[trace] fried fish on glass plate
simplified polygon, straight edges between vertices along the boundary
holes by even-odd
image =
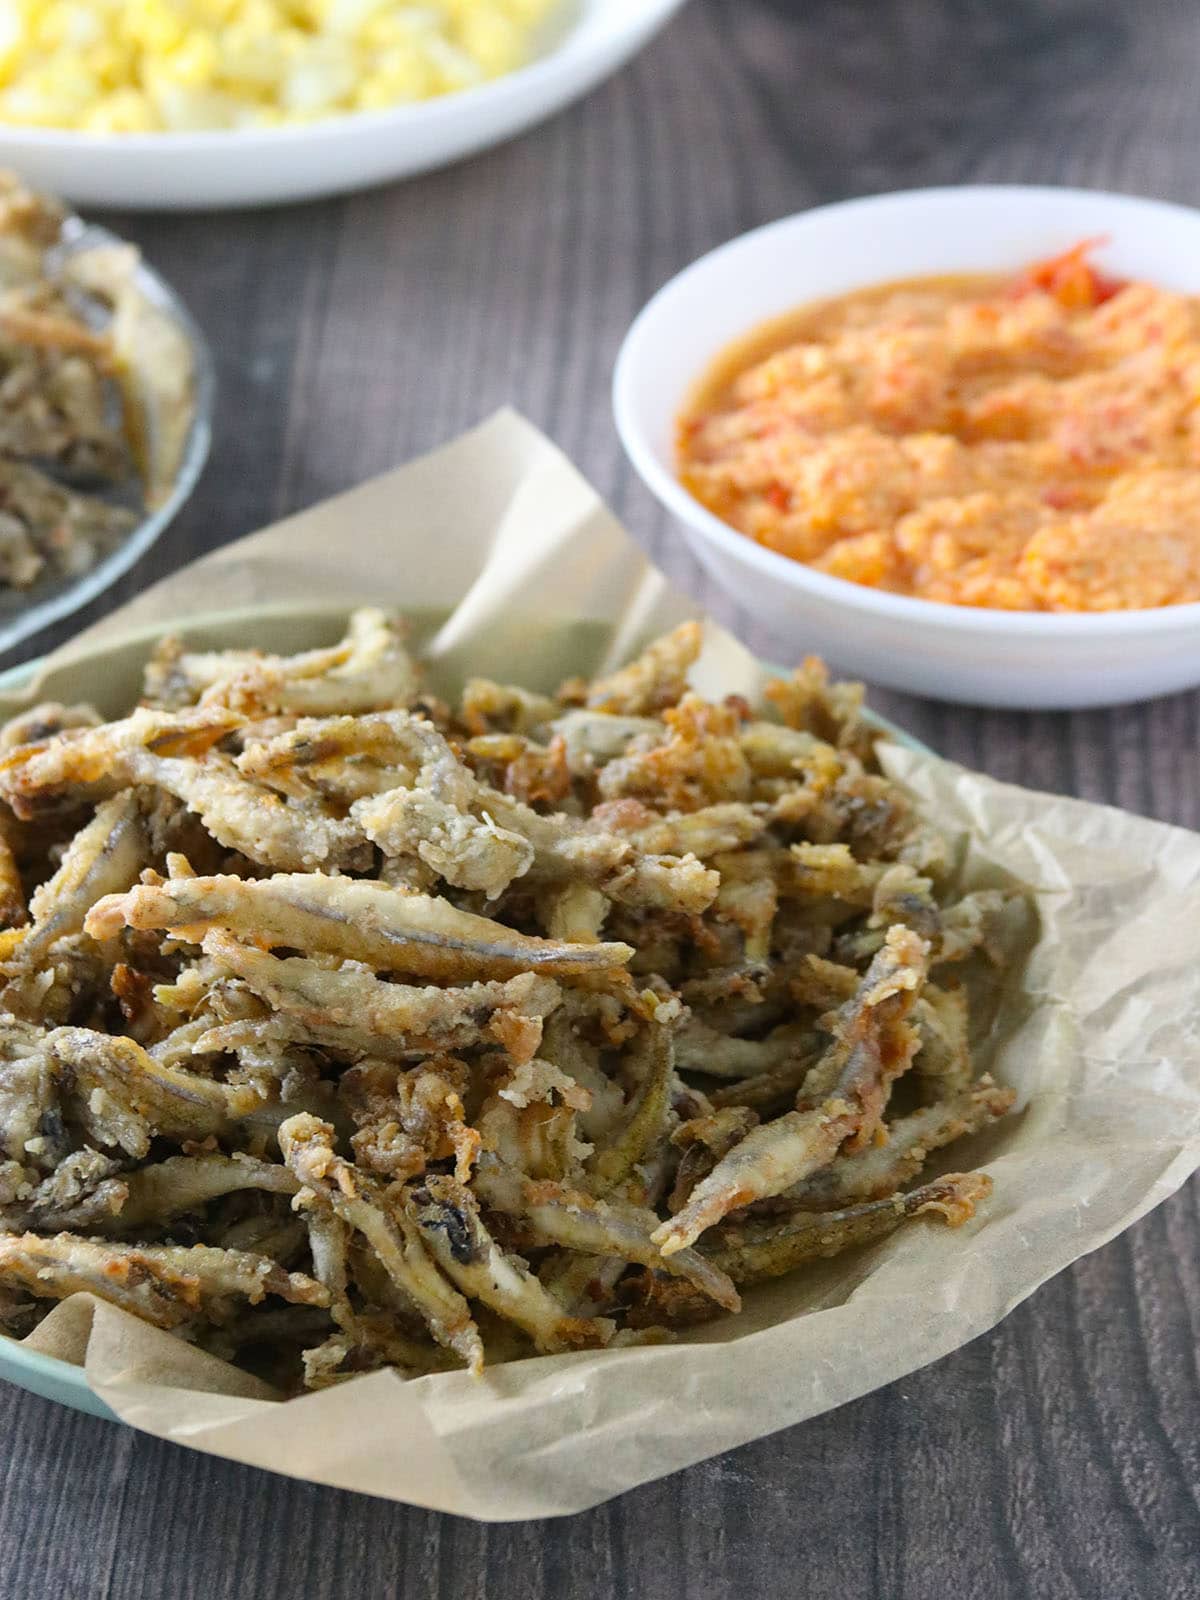
[[[739,1310],[739,1289],[931,1217],[957,1227],[989,1192],[983,1173],[928,1174],[932,1154],[1004,1116],[1013,1095],[973,1069],[964,964],[998,959],[1006,894],[954,890],[950,849],[878,768],[858,695],[811,663],[771,686],[765,710],[702,699],[687,687],[701,632],[687,623],[606,680],[567,683],[556,697],[475,679],[451,708],[424,694],[398,618],[360,610],[341,645],[296,656],[198,652],[166,639],[146,668],[144,703],[108,724],[84,708],[39,707],[0,732],[0,1319],[22,1334],[57,1300],[83,1288],[296,1390],[387,1365],[413,1375],[542,1353],[666,1338],[674,1327]]]

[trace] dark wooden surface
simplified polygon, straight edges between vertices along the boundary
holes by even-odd
[[[1200,7],[1188,0],[696,0],[634,66],[578,107],[519,142],[444,174],[350,199],[253,215],[107,219],[138,242],[187,297],[215,344],[222,394],[213,460],[193,504],[105,606],[199,552],[431,447],[511,400],[564,445],[671,572],[722,611],[623,462],[610,420],[606,388],[619,337],[648,293],[691,258],[752,224],[855,192],[969,180],[1059,181],[1200,202]],[[448,1600],[926,1600],[933,1596],[1194,1600],[1200,1593],[1199,1188],[1194,1184],[1121,1238],[1046,1286],[990,1336],[868,1399],[566,1521],[491,1529],[230,1467],[0,1387],[0,1597],[4,1600],[327,1600],[438,1596]],[[1007,778],[1114,802],[1187,826],[1200,827],[1200,694],[1078,716],[979,713],[879,692],[873,700],[947,754]]]

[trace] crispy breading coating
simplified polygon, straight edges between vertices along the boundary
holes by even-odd
[[[86,802],[142,781],[154,782],[150,757],[172,758],[203,755],[240,724],[241,719],[221,710],[200,709],[176,714],[140,708],[121,721],[93,726],[71,727],[42,740],[12,748],[0,758],[0,792],[20,819],[31,818],[40,806],[71,800]]]
[[[101,1227],[121,1210],[128,1199],[128,1186],[119,1175],[122,1166],[118,1159],[86,1146],[63,1157],[50,1175],[33,1186],[23,1182],[0,1208],[0,1227],[16,1232],[27,1230],[45,1232],[76,1228]]]
[[[414,781],[419,762],[415,757],[410,731],[413,719],[407,711],[392,710],[364,714],[297,719],[287,728],[277,729],[265,724],[249,725],[242,733],[243,748],[235,763],[243,774],[301,801],[317,797],[347,806],[359,799],[391,790]]]
[[[532,693],[518,686],[502,684],[483,678],[471,678],[464,686],[460,700],[458,717],[464,728],[473,736],[485,736],[496,731],[521,735],[538,731],[562,712],[561,704],[551,697]]]
[[[333,1127],[303,1113],[286,1121],[279,1129],[280,1147],[286,1162],[302,1184],[352,1228],[362,1235],[397,1288],[417,1307],[437,1341],[460,1356],[473,1372],[483,1370],[483,1348],[466,1300],[445,1280],[423,1243],[422,1234],[403,1204],[394,1207],[377,1183],[333,1152]]]
[[[415,665],[404,644],[405,628],[400,619],[376,608],[363,608],[352,613],[344,641],[328,649],[286,658],[254,655],[237,661],[232,673],[219,655],[199,662],[185,652],[175,664],[175,676],[183,675],[189,689],[207,674],[211,678],[201,695],[202,705],[223,706],[251,716],[286,713],[304,716],[326,716],[363,713],[405,706],[416,697],[420,683]]]
[[[59,1300],[78,1292],[89,1292],[162,1328],[179,1329],[203,1319],[219,1323],[231,1317],[239,1301],[257,1304],[269,1293],[293,1303],[319,1306],[328,1302],[324,1288],[304,1274],[286,1272],[272,1260],[243,1252],[204,1246],[137,1246],[91,1240],[64,1232],[48,1238],[33,1233],[0,1235],[0,1285],[17,1286],[34,1295]]]
[[[642,802],[630,798],[603,802],[593,808],[588,824],[623,836],[642,853],[667,855],[693,855],[702,860],[737,850],[761,837],[770,824],[766,808],[739,803],[718,804],[689,813],[661,815]]]
[[[555,980],[527,972],[509,980],[450,988],[431,985],[419,988],[378,979],[366,966],[350,960],[335,967],[299,956],[282,960],[215,929],[204,936],[203,949],[223,971],[244,981],[275,1013],[295,1018],[311,1041],[342,1053],[366,1052],[384,1057],[408,1057],[514,1040],[519,1020],[532,1025],[523,1042],[535,1050],[541,1034],[540,1022],[560,1004],[561,990]]]
[[[479,781],[433,725],[414,717],[408,727],[410,754],[418,769],[410,785],[355,801],[350,814],[388,857],[415,855],[440,878],[457,887],[481,890],[489,900],[497,898],[515,880],[529,874],[532,882],[582,881],[623,902],[699,913],[713,902],[719,879],[691,857],[636,855],[628,841],[561,813],[546,817],[524,802]]]
[[[610,972],[628,962],[633,950],[620,943],[572,945],[526,936],[489,919],[459,911],[444,899],[403,892],[378,882],[311,874],[277,874],[268,879],[246,880],[227,875],[139,885],[127,893],[100,899],[90,914],[85,928],[96,938],[109,937],[122,926],[164,930],[184,939],[199,940],[211,929],[221,929],[274,946],[286,945],[356,960],[381,971],[395,971],[442,979],[515,976],[532,969],[552,976]]]
[[[607,677],[595,680],[588,690],[586,704],[589,709],[624,715],[641,715],[657,713],[679,702],[687,688],[687,672],[699,656],[703,643],[703,626],[695,621],[683,623],[672,632],[656,640],[630,664]]]
[[[742,749],[740,720],[735,710],[711,704],[689,693],[675,706],[664,713],[660,730],[646,748],[635,748],[607,763],[597,778],[600,794],[607,800],[630,797],[656,803],[666,811],[694,812],[717,804],[748,801],[751,797],[752,769]]]

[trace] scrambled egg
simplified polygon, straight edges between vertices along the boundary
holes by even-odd
[[[222,129],[292,123],[430,98],[501,76],[524,64],[535,50],[538,31],[562,0],[424,0],[407,4],[389,0],[0,0],[0,122],[106,133]]]

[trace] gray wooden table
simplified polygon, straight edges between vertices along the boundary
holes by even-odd
[[[196,498],[156,550],[103,606],[204,550],[410,457],[511,401],[547,430],[587,472],[670,573],[726,615],[624,463],[611,424],[606,387],[621,334],[648,293],[691,258],[751,225],[827,200],[883,189],[974,180],[1059,181],[1200,202],[1200,5],[1184,0],[698,0],[634,66],[577,108],[511,146],[441,175],[346,200],[253,215],[104,219],[138,241],[188,298],[216,347],[222,396],[212,463]],[[269,1600],[440,1596],[457,1600],[837,1600],[937,1596],[1193,1600],[1200,1595],[1200,1408],[1196,1352],[1200,1313],[1200,1187],[1191,1186],[1117,1241],[1048,1284],[989,1337],[858,1403],[566,1521],[488,1528],[231,1467],[0,1387],[0,1600]],[[920,702],[876,689],[873,701],[945,753],[1004,778],[1106,800],[1190,827],[1200,826],[1200,694],[1090,715],[1008,715]],[[733,616],[752,643],[788,653]]]

